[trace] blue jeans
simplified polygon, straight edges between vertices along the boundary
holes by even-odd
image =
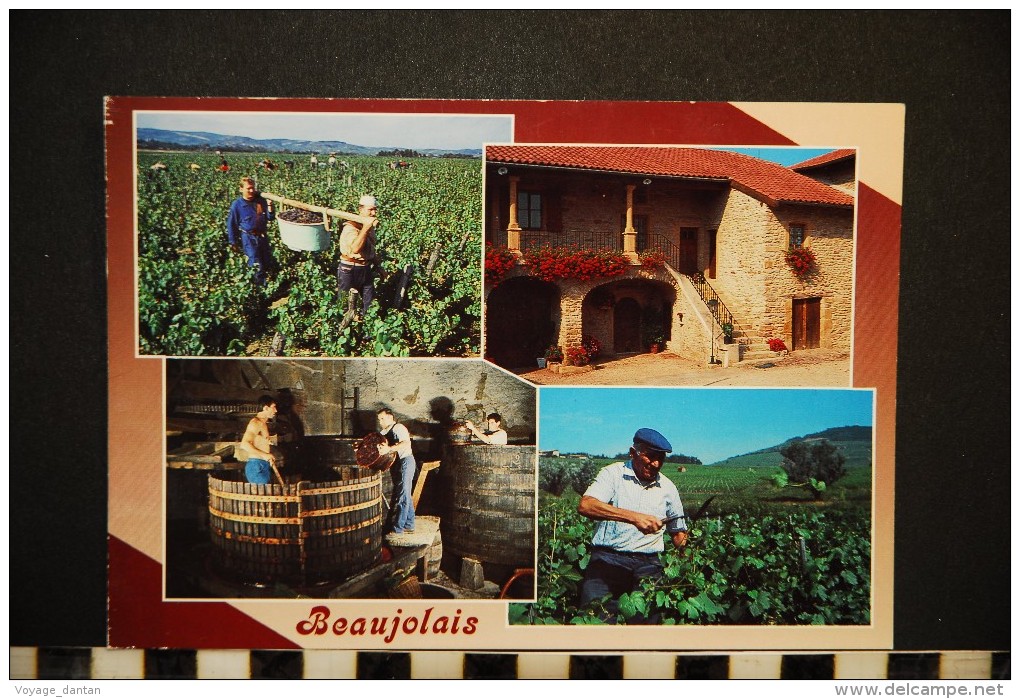
[[[394,531],[399,532],[415,528],[415,516],[413,502],[413,483],[416,467],[416,463],[413,455],[399,458],[392,468],[393,486],[392,500],[393,504],[392,525]]]
[[[612,551],[608,549],[594,548],[586,570],[582,590],[580,606],[584,607],[608,594],[612,596],[605,606],[611,615],[615,616],[618,610],[618,599],[621,594],[631,592],[639,588],[641,579],[661,577],[663,570],[658,554],[648,554]],[[645,624],[653,624],[658,622],[657,615],[651,618],[633,618],[630,623]],[[603,619],[612,623],[612,616]]]
[[[261,459],[253,458],[246,461],[245,472],[246,479],[249,483],[258,484],[267,484],[271,482],[271,477],[270,462]]]
[[[373,275],[371,265],[355,265],[341,261],[338,266],[337,274],[338,280],[338,287],[341,292],[346,292],[355,289],[361,294],[363,310],[366,313],[374,297]]]
[[[255,267],[256,282],[260,287],[266,284],[266,272],[271,262],[271,258],[268,240],[265,235],[258,236],[242,232],[241,237],[243,249],[247,257],[249,267]]]

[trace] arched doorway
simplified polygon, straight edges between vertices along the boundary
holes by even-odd
[[[613,329],[613,350],[617,353],[638,352],[642,350],[641,341],[641,306],[635,299],[628,296],[618,300],[614,308]]]
[[[534,367],[536,358],[543,357],[547,348],[556,342],[556,333],[559,315],[559,290],[555,285],[529,276],[508,278],[492,290],[487,300],[485,356],[504,368]]]

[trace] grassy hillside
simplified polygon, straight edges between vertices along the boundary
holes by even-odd
[[[676,484],[689,513],[697,512],[709,498],[713,498],[708,512],[718,514],[753,506],[782,507],[815,502],[806,488],[790,487],[778,489],[771,478],[781,471],[782,457],[778,450],[794,439],[829,439],[846,458],[847,475],[832,485],[825,494],[823,502],[826,507],[869,507],[872,493],[872,459],[871,428],[854,426],[835,428],[789,440],[765,449],[727,459],[711,465],[666,463],[661,473]],[[567,466],[567,459],[543,459],[539,469],[558,469]],[[590,460],[594,471],[620,459],[596,457]],[[570,470],[576,473],[576,466]]]

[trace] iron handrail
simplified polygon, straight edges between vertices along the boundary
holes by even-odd
[[[722,330],[724,325],[729,324],[732,330],[738,329],[734,317],[717,292],[708,282],[701,273],[691,274],[679,272],[683,267],[683,257],[681,248],[671,240],[661,235],[650,235],[649,240],[649,249],[662,253],[666,261],[672,268],[685,276],[689,279],[715,320]]]

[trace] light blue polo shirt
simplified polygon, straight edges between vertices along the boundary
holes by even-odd
[[[688,529],[683,508],[677,488],[673,482],[659,474],[652,484],[642,484],[634,473],[631,461],[613,463],[603,468],[584,495],[616,507],[655,516],[662,520],[677,516],[681,518],[667,524],[666,529],[671,534]],[[618,551],[649,553],[662,552],[664,548],[662,532],[651,534],[643,534],[634,526],[628,523],[604,520],[597,523],[592,544],[611,548]]]

